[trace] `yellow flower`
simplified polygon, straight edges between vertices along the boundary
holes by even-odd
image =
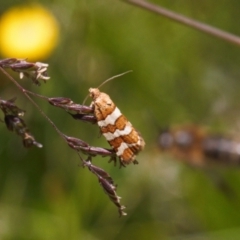
[[[56,20],[53,15],[49,11],[42,7],[38,5],[33,5],[35,6],[14,7],[10,9],[3,14],[0,19],[0,53],[5,57],[27,58],[32,61],[41,60],[49,56],[57,43],[59,31],[58,25]]]

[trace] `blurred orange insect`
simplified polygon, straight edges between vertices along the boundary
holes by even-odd
[[[161,131],[158,138],[158,145],[161,150],[170,152],[173,156],[190,164],[194,166],[210,166],[215,164],[222,165],[240,165],[240,140],[235,139],[225,136],[215,134],[211,134],[203,127],[198,126],[194,125],[185,125],[166,129]]]

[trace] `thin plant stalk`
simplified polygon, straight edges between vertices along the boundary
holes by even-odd
[[[125,2],[141,8],[148,11],[152,12],[170,19],[182,24],[190,27],[196,30],[198,30],[207,34],[218,38],[233,44],[240,46],[240,37],[236,35],[230,33],[219,29],[215,27],[200,22],[180,14],[174,12],[160,6],[141,0],[122,0]]]

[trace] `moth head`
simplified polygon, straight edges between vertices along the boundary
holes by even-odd
[[[100,92],[98,88],[91,88],[89,89],[90,97],[94,100],[99,97],[100,93]]]

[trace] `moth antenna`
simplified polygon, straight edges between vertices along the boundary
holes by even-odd
[[[130,71],[127,71],[123,73],[116,75],[110,78],[109,78],[103,82],[97,87],[98,89],[108,82],[115,79],[116,78],[120,77],[128,73],[132,72],[132,70],[128,70]],[[87,95],[84,100],[82,104],[83,105],[84,105],[89,96],[90,95]]]
[[[84,99],[83,103],[81,104],[84,105],[87,100],[89,96],[88,94]]]
[[[130,71],[127,71],[123,73],[116,75],[106,80],[97,87],[98,89],[108,82],[115,79],[116,78],[120,77],[130,72],[132,72],[132,70],[128,70]]]

